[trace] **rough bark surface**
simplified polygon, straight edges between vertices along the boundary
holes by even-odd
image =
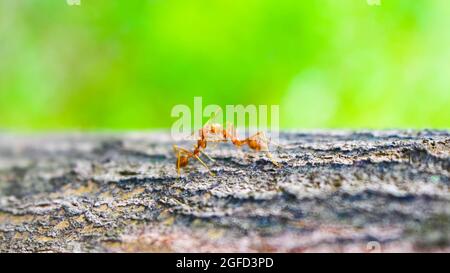
[[[276,168],[264,155],[236,149],[228,143],[206,148],[215,161],[207,163],[217,175],[212,178],[198,162],[193,162],[177,176],[171,138],[165,133],[23,135],[0,134],[0,252],[106,252],[155,251],[160,252],[209,251],[243,252],[364,251],[450,251],[450,133],[446,131],[324,131],[280,134],[280,147],[273,147],[274,158],[282,165]],[[192,147],[192,142],[187,141],[179,144],[185,147]]]

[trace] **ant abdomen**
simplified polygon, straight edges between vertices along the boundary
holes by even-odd
[[[188,165],[189,159],[187,156],[179,156],[177,159],[177,167],[186,167]]]

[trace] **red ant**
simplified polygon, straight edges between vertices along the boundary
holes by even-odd
[[[207,168],[209,173],[213,176],[216,175],[211,172],[207,165],[199,157],[200,153],[206,155],[211,161],[215,161],[203,151],[207,146],[207,142],[226,142],[230,140],[232,144],[239,148],[246,145],[251,149],[257,151],[264,151],[274,165],[279,166],[277,162],[273,160],[272,156],[268,148],[268,144],[271,140],[268,140],[263,132],[259,132],[247,138],[241,140],[237,138],[237,134],[236,129],[233,124],[229,123],[228,124],[225,130],[222,125],[216,123],[212,124],[208,124],[213,117],[211,117],[209,121],[199,130],[199,136],[193,152],[175,145],[173,147],[175,153],[177,153],[177,171],[180,176],[180,169],[187,166],[190,158],[196,158],[201,164]],[[220,138],[211,138],[211,136],[215,136]]]

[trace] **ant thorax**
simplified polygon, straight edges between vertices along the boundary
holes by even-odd
[[[222,132],[222,125],[217,123],[215,123],[207,126],[209,127],[209,132],[212,134],[218,134]]]
[[[200,137],[207,140],[208,141],[216,141],[223,140],[224,138],[224,131],[222,125],[217,123],[213,123],[215,124],[209,124],[204,126],[200,131],[201,136]]]

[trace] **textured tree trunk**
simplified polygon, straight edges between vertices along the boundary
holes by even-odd
[[[450,251],[450,133],[446,131],[427,131],[366,131],[362,132],[324,131],[280,134],[280,146],[272,147],[275,160],[281,164],[277,168],[265,155],[237,149],[228,144],[207,147],[207,151],[216,162],[205,161],[217,175],[211,177],[202,165],[192,160],[178,178],[170,135],[163,133],[16,135],[0,134],[0,252],[122,252],[137,251],[177,252],[204,251],[249,252],[269,251],[290,252],[315,251]],[[191,149],[193,142],[177,143]]]

